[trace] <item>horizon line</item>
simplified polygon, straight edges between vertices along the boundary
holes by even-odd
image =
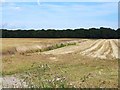
[[[72,29],[70,30],[79,29],[94,29],[92,28],[97,29],[104,28],[117,30],[118,29],[120,28],[120,27],[116,28],[106,27],[98,27],[100,28],[95,27],[85,28],[82,27],[78,28],[65,28],[59,29],[61,28],[57,29],[59,28],[48,28],[44,29],[46,28],[41,28],[37,29],[36,27],[36,29],[34,28],[24,29],[20,28],[12,29],[4,28],[0,28],[1,31],[1,29],[8,30],[63,30]]]

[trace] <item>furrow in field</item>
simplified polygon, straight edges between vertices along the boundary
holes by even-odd
[[[105,41],[103,40],[101,40],[98,42],[99,41],[95,42],[95,44],[91,46],[82,52],[81,53],[81,54],[86,55],[91,54],[91,53],[96,51],[97,50],[101,47],[103,42]]]
[[[105,53],[109,48],[109,43],[110,42],[106,41],[102,43],[104,44],[99,48],[101,49],[96,50],[93,54],[89,54],[94,57],[97,57],[101,58],[106,59],[106,54]]]
[[[48,51],[41,53],[44,54],[52,54],[57,55],[71,53],[78,52],[79,50],[79,52],[89,47],[88,46],[89,44],[90,46],[92,42],[95,42],[91,40],[87,40],[79,43],[77,44],[79,45],[69,46],[60,48]]]
[[[110,41],[113,53],[113,57],[118,58],[118,47],[113,41],[112,39],[111,41]]]
[[[117,38],[116,40],[112,40],[119,48],[119,43]]]
[[[108,43],[109,41],[108,46],[108,48],[105,53],[106,57],[106,60],[108,58],[112,58],[113,57],[112,54],[112,48],[109,40]]]
[[[27,45],[22,45],[14,47],[6,52],[9,54],[22,53],[22,54],[26,53],[37,54],[50,54],[57,55],[71,53],[79,53],[83,55],[85,55],[91,57],[99,58],[103,59],[112,58],[110,59],[115,58],[120,58],[118,55],[119,55],[120,51],[120,44],[119,46],[120,42],[119,39],[100,39],[96,40],[88,39],[78,39],[74,40],[64,41],[58,43],[48,44],[42,45],[44,44],[36,44],[30,45],[32,44],[25,46]],[[73,43],[78,43],[74,45],[69,45]],[[42,53],[41,51],[42,49]]]
[[[119,58],[118,55],[118,54],[120,50],[118,46],[118,42],[117,44],[118,40],[110,39],[106,39],[108,40],[101,40],[94,42],[96,43],[90,46],[90,47],[85,50],[82,51],[81,54],[84,55],[91,57],[99,58],[103,59],[112,58],[110,59],[115,58]]]

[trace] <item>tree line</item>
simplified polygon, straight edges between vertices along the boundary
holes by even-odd
[[[100,27],[99,29],[97,28],[92,28],[86,29],[82,28],[78,29],[71,29],[59,30],[51,29],[43,30],[45,29],[39,30],[19,30],[21,29],[17,30],[13,30],[1,29],[2,31],[2,38],[86,38],[101,39],[116,39],[120,38],[120,28],[119,28],[116,30],[109,28]]]

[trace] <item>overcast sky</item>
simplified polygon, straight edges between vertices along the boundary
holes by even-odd
[[[118,3],[116,2],[76,2],[40,2],[42,3],[36,2],[7,2],[2,4],[2,10],[0,10],[0,15],[2,12],[2,24],[3,28],[12,29],[49,29],[55,29],[78,28],[89,28],[96,27],[94,28],[104,27],[108,27],[116,29],[118,28]]]

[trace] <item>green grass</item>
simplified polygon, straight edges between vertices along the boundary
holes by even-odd
[[[107,60],[95,59],[82,56],[79,54],[68,55],[64,55],[61,57],[58,56],[59,61],[55,62],[51,61],[47,58],[46,57],[42,60],[39,56],[37,57],[35,56],[32,58],[36,57],[34,60],[30,61],[31,56],[29,56],[26,58],[27,59],[20,62],[20,57],[21,59],[22,61],[22,55],[21,58],[19,55],[19,60],[16,56],[16,58],[20,65],[13,66],[6,70],[7,69],[3,69],[4,75],[15,74],[21,75],[19,76],[22,78],[27,80],[24,80],[28,83],[29,87],[34,86],[34,87],[51,88],[55,87],[58,88],[58,87],[61,88],[67,87],[68,88],[74,87],[87,88],[92,87],[97,88],[101,87],[105,88],[110,88],[117,87],[118,83],[117,81],[118,79],[118,68],[117,64],[118,64],[117,60]],[[58,76],[60,80],[56,81],[57,79]],[[15,57],[11,59],[14,61],[14,60]],[[16,67],[16,69],[12,69],[15,67]],[[100,71],[101,73],[101,74],[99,73]],[[28,62],[29,59],[29,64]],[[74,55],[74,59],[73,57]],[[26,61],[26,65],[25,63]],[[26,76],[27,74],[27,78]],[[62,82],[61,80],[62,78]],[[11,70],[13,71],[10,71]]]
[[[65,65],[58,64],[54,65],[49,63],[50,64],[42,64],[37,67],[32,66],[33,68],[25,73],[26,76],[26,74],[29,76],[25,77],[24,78],[24,74],[21,75],[23,79],[27,78],[26,81],[27,82],[29,82],[29,85],[30,87],[32,82],[35,86],[33,87],[48,88],[67,88],[78,87],[85,88],[92,87],[96,88],[103,87],[113,87],[118,84],[114,81],[117,80],[117,71],[113,70],[105,69],[105,67],[102,67],[103,70],[101,75],[97,72],[100,71],[101,67],[99,66],[96,68],[89,66],[87,67],[86,65],[74,64],[63,64]],[[113,72],[113,74],[110,74],[110,72]]]

